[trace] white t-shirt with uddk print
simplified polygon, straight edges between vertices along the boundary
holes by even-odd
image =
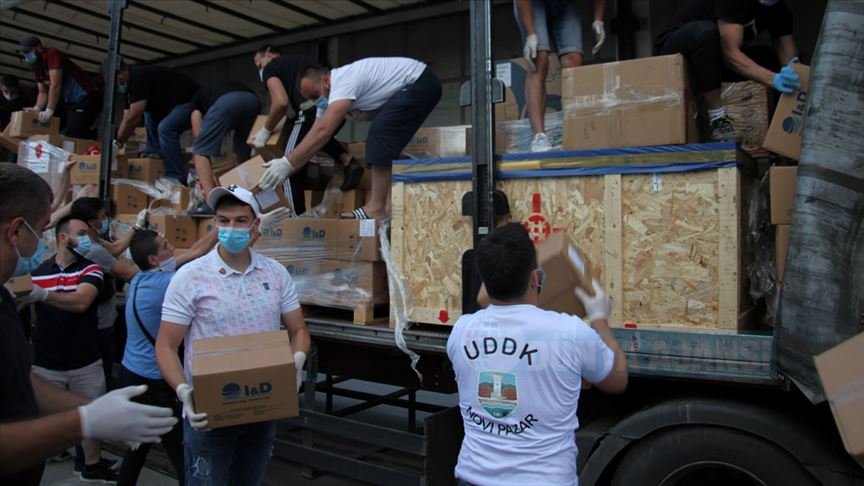
[[[447,342],[447,351],[455,372],[465,433],[455,473],[459,479],[474,485],[577,484],[575,432],[578,428],[577,408],[582,378],[591,383],[603,381],[613,368],[614,354],[593,329],[578,317],[540,309],[532,305],[490,306],[486,309],[459,318]]]

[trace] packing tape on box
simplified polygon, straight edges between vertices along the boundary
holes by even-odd
[[[193,349],[192,354],[192,358],[200,356],[216,355],[217,356],[231,353],[235,353],[239,351],[260,351],[273,348],[280,348],[284,346],[285,342],[268,342],[262,343],[247,344],[239,344],[234,346],[230,349],[207,351],[196,351]]]

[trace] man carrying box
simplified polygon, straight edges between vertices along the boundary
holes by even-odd
[[[175,390],[178,398],[183,404],[183,414],[187,420],[184,430],[186,446],[185,469],[187,484],[258,484],[262,482],[271,453],[276,431],[276,421],[270,421],[227,427],[207,431],[207,413],[197,413],[193,400],[192,359],[197,339],[277,331],[284,325],[290,336],[299,387],[303,365],[310,347],[310,341],[292,279],[284,266],[251,250],[249,244],[259,225],[259,207],[252,193],[234,185],[214,188],[208,196],[208,204],[215,209],[218,245],[215,250],[181,268],[171,281],[166,292],[161,324],[156,342],[156,356],[162,376]],[[181,366],[177,351],[181,342],[185,342],[184,357],[185,366]]]
[[[577,483],[575,432],[578,428],[577,407],[583,379],[607,393],[623,393],[628,380],[626,359],[607,323],[611,302],[595,279],[593,297],[577,288],[576,292],[589,316],[590,325],[575,316],[539,309],[536,303],[544,282],[544,273],[537,265],[537,253],[528,233],[520,223],[510,223],[494,231],[482,240],[477,250],[477,267],[493,304],[486,309],[462,316],[455,324],[447,343],[447,352],[455,373],[465,433],[455,472],[456,477],[465,484],[573,484]]]
[[[304,98],[314,101],[318,109],[316,121],[306,138],[293,150],[284,157],[266,163],[267,170],[258,183],[264,189],[275,187],[306,164],[338,130],[347,115],[356,120],[372,119],[366,143],[366,161],[372,168],[372,188],[369,202],[363,207],[341,216],[345,218],[372,219],[384,217],[389,214],[392,161],[396,160],[441,98],[441,85],[437,76],[422,62],[408,58],[393,57],[389,58],[368,58],[331,70],[318,65],[303,69],[299,83],[301,93]]]
[[[261,108],[259,97],[242,83],[227,80],[213,81],[201,88],[191,101],[192,109],[191,120],[192,134],[195,141],[192,149],[195,168],[201,184],[205,200],[210,191],[216,186],[212,168],[212,158],[221,155],[220,149],[224,138],[228,131],[234,130],[233,147],[236,164],[249,159],[251,150],[245,141]],[[189,212],[189,216],[213,216],[214,212],[206,203],[203,203]]]
[[[793,24],[792,14],[783,0],[693,0],[685,3],[673,23],[655,39],[654,54],[659,55],[682,53],[687,60],[694,89],[703,99],[707,107],[712,141],[734,141],[738,136],[721,102],[721,81],[752,80],[773,88],[782,93],[791,93],[800,86],[798,76],[790,65],[798,61],[798,51],[792,36]],[[774,39],[779,63],[748,45],[760,30],[768,30]],[[773,71],[779,65],[785,65],[777,72]]]
[[[68,57],[55,48],[45,48],[38,37],[29,35],[21,39],[17,48],[25,62],[31,66],[38,89],[36,104],[30,110],[39,112],[39,122],[47,123],[60,107],[65,107],[65,116],[61,117],[65,128],[64,135],[78,138],[95,139],[97,134],[90,128],[101,112],[103,100],[102,96],[86,73]]]

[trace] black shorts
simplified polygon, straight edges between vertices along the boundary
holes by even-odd
[[[402,88],[387,101],[372,121],[366,143],[366,159],[369,166],[391,166],[394,159],[398,160],[402,151],[414,136],[441,98],[442,91],[439,78],[427,67],[415,82]]]

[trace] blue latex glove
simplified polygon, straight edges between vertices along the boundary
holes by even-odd
[[[795,89],[800,88],[800,82],[799,77],[791,65],[799,61],[797,57],[793,57],[780,71],[780,72],[774,75],[772,82],[774,88],[778,91],[785,94],[789,94],[793,93]]]

